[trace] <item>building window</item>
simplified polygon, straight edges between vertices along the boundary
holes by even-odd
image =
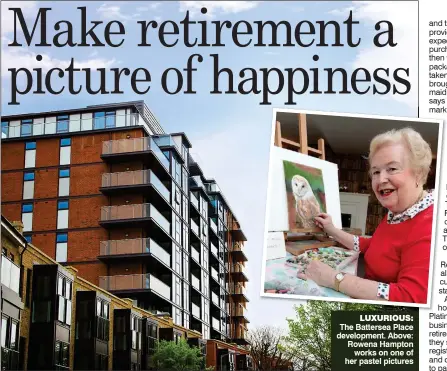
[[[55,358],[54,356],[55,365],[60,367],[67,368],[68,370],[69,364],[69,344],[58,341],[56,341],[55,344]]]
[[[18,370],[19,362],[18,342],[19,340],[19,323],[11,318],[7,316],[3,315],[1,323],[1,362],[2,370]]]
[[[105,341],[109,341],[109,303],[98,299],[97,302],[96,331],[96,337],[101,340]]]
[[[106,112],[95,112],[94,115],[94,129],[97,129],[112,128],[116,126],[116,122],[115,120],[116,116],[116,112],[114,111],[110,111]]]
[[[130,325],[131,323],[131,349],[136,350],[138,350],[137,351],[141,349],[141,319],[135,316],[133,316],[132,315]]]
[[[57,320],[69,326],[71,325],[71,319],[72,301],[71,303],[72,295],[72,282],[59,274],[58,279],[57,295],[58,297],[58,309]]]
[[[71,138],[62,138],[60,141],[60,165],[66,165],[70,164],[71,154]]]
[[[188,174],[186,168],[183,167],[182,184],[182,188],[183,190],[187,195],[188,191]]]
[[[9,122],[3,121],[1,123],[2,134],[2,138],[8,138],[9,136]]]
[[[24,172],[24,176],[23,195],[23,199],[30,199],[34,198],[34,182],[35,176],[34,172]]]
[[[67,169],[60,169],[59,172],[59,186],[58,195],[61,196],[67,196],[69,195],[70,183],[70,169],[66,168]]]
[[[182,241],[182,228],[181,226],[182,224],[179,217],[176,214],[175,216],[175,226],[174,224],[175,229],[174,233],[174,237],[177,243],[181,245]]]
[[[27,142],[25,145],[25,168],[31,168],[35,167],[36,157],[36,142]]]
[[[33,120],[31,119],[21,120],[21,136],[28,136],[32,135],[32,126]]]
[[[67,256],[68,238],[68,234],[66,233],[58,233],[56,237],[56,261],[59,262],[66,262],[67,260]]]
[[[24,226],[23,231],[25,232],[32,231],[33,211],[33,204],[31,203],[25,203],[27,204],[22,204],[22,222]]]
[[[188,204],[189,206],[188,198],[185,196],[183,196],[182,199],[182,216],[184,220],[188,220]]]
[[[59,115],[61,116],[57,116],[57,130],[56,128],[57,133],[69,132],[69,116],[67,115]]]
[[[57,225],[57,229],[64,229],[68,228],[68,223],[69,201],[67,200],[59,200],[58,203]]]
[[[185,223],[183,223],[183,234],[182,245],[184,250],[189,251],[189,238],[188,225]]]

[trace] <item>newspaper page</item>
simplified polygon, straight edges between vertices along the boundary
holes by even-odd
[[[334,1],[1,1],[1,200],[2,218],[1,291],[1,370],[292,370],[303,371],[388,370],[447,371],[447,197],[445,125],[447,114],[447,4],[445,0]]]

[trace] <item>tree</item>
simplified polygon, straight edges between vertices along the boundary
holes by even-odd
[[[247,339],[250,344],[250,352],[255,370],[267,370],[278,369],[287,370],[293,356],[287,349],[284,343],[284,334],[281,329],[271,326],[266,325],[248,331]]]
[[[299,306],[295,306],[297,319],[287,319],[289,328],[289,335],[285,338],[289,351],[295,353],[295,369],[299,371],[331,371],[331,315],[332,311],[340,311],[344,310],[359,311],[371,311],[408,310],[411,308],[400,307],[396,307],[368,304],[336,302],[314,301],[308,301],[307,303]]]
[[[180,339],[178,343],[171,341],[162,341],[158,343],[157,349],[153,357],[155,363],[159,369],[182,371],[198,371],[204,368],[204,359],[199,348],[197,347],[190,347],[185,339]]]

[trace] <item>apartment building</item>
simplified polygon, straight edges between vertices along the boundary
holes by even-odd
[[[1,298],[2,302],[1,325],[1,370],[152,370],[155,366],[152,357],[156,348],[157,340],[177,341],[181,338],[186,339],[190,345],[200,347],[207,366],[220,370],[229,368],[229,360],[234,360],[236,370],[248,370],[250,356],[246,349],[216,340],[205,340],[199,332],[175,324],[169,315],[161,313],[155,314],[134,305],[131,299],[120,298],[96,286],[79,276],[78,270],[70,266],[62,266],[25,239],[22,234],[23,223],[19,222],[12,223],[2,216],[1,227]]]
[[[215,181],[206,177],[190,152],[192,145],[184,133],[166,133],[143,101],[137,101],[52,112],[33,113],[2,117],[2,212],[9,220],[23,220],[25,238],[59,263],[77,269],[77,275],[119,297],[130,298],[136,307],[171,317],[175,325],[200,332],[203,338],[244,345],[248,321],[245,315],[245,306],[248,300],[244,293],[247,278],[243,271],[246,258],[242,246],[246,239],[230,206]],[[228,357],[233,364],[235,359]]]

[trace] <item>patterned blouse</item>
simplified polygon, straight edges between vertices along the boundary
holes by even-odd
[[[388,211],[387,216],[387,224],[397,224],[413,218],[419,213],[431,206],[434,202],[433,190],[429,190],[426,195],[420,200],[412,206],[403,212],[398,214],[394,214],[390,211]],[[382,299],[389,300],[389,295],[390,285],[386,283],[379,282],[378,286],[377,297]],[[359,236],[353,236],[354,242],[354,250],[359,252],[360,248]]]

